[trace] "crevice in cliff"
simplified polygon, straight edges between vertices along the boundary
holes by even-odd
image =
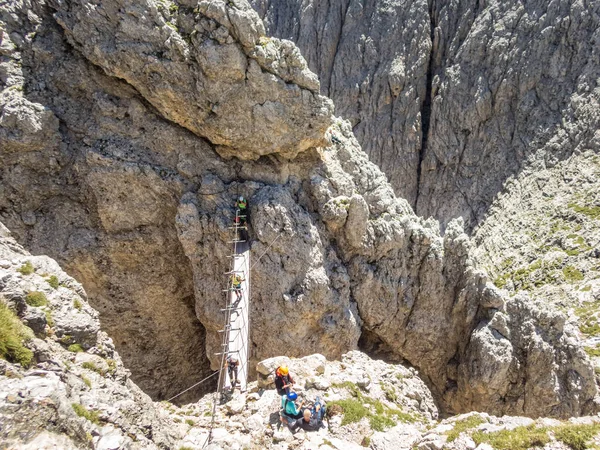
[[[431,106],[433,85],[434,61],[434,56],[435,48],[434,44],[436,23],[434,9],[434,0],[430,0],[429,5],[430,31],[431,48],[429,56],[428,68],[426,76],[426,87],[425,97],[422,104],[421,111],[421,129],[422,135],[421,146],[419,152],[417,171],[416,190],[413,207],[414,211],[418,214],[417,207],[420,193],[420,189],[422,174],[422,165],[427,148],[429,127],[430,126]]]

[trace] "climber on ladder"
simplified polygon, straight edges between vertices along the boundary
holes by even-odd
[[[235,204],[237,214],[236,215],[236,219],[239,218],[239,226],[243,227],[247,227],[247,224],[249,219],[248,202],[243,196],[239,196]]]
[[[232,289],[236,294],[236,302],[239,302],[242,298],[242,282],[246,280],[245,279],[244,277],[237,274],[233,274],[231,278],[232,285]]]

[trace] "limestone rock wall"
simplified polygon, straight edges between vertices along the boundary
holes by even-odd
[[[407,200],[396,197],[383,172],[363,153],[348,121],[331,117],[331,101],[317,93],[316,81],[292,42],[265,38],[259,18],[244,1],[186,3],[115,1],[14,2],[2,6],[2,90],[0,110],[1,176],[0,219],[36,253],[55,255],[83,283],[133,377],[154,398],[164,398],[196,382],[207,373],[219,340],[216,331],[224,324],[220,310],[234,197],[242,193],[250,199],[252,254],[252,362],[283,353],[296,357],[319,351],[331,359],[355,348],[364,331],[371,343],[418,368],[443,411],[485,410],[501,414],[570,416],[594,411],[597,390],[590,362],[560,314],[542,310],[521,296],[510,298],[493,286],[472,263],[472,244],[460,219],[449,222],[442,237],[438,221],[416,217]],[[237,63],[252,68],[244,79],[227,76]],[[332,132],[340,142],[323,146]],[[219,104],[206,107],[209,97]]]
[[[387,174],[396,192],[409,201],[419,215],[437,217],[444,227],[452,218],[463,216],[468,231],[480,222],[507,179],[525,170],[549,168],[575,152],[597,148],[595,133],[600,118],[596,107],[599,65],[598,34],[600,3],[575,0],[522,2],[461,0],[456,2],[432,1],[407,2],[403,0],[364,2],[352,0],[271,1],[253,0],[252,4],[262,17],[268,31],[279,37],[291,39],[302,49],[310,68],[318,73],[322,81],[322,92],[333,99],[341,115],[350,119],[355,133],[364,150]]]

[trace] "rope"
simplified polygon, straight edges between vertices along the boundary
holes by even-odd
[[[269,249],[277,240],[282,234],[281,230],[278,235],[265,250],[258,259],[254,262],[250,268],[251,271],[254,266],[255,266],[266,253]]]
[[[190,387],[176,395],[172,397],[165,401],[169,402],[174,399],[194,388],[199,385],[205,381],[209,379],[218,373],[221,372],[222,368],[221,370],[217,371],[205,378],[199,382]]]

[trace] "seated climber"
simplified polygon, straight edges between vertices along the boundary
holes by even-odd
[[[282,418],[288,419],[288,424],[290,424],[289,419],[298,419],[304,417],[301,409],[304,403],[303,399],[297,407],[295,402],[299,396],[294,392],[289,393],[289,394],[282,396]]]
[[[236,294],[236,301],[240,301],[242,298],[242,282],[246,279],[237,274],[233,274],[231,280],[232,284],[232,288]]]
[[[325,405],[321,402],[320,397],[317,397],[312,407],[304,409],[302,418],[297,420],[291,427],[294,430],[298,428],[302,428],[306,431],[316,431],[323,426],[323,419],[325,415],[326,409]]]
[[[279,395],[285,395],[290,393],[293,386],[295,382],[291,375],[287,366],[283,365],[278,367],[275,373],[275,386]]]

